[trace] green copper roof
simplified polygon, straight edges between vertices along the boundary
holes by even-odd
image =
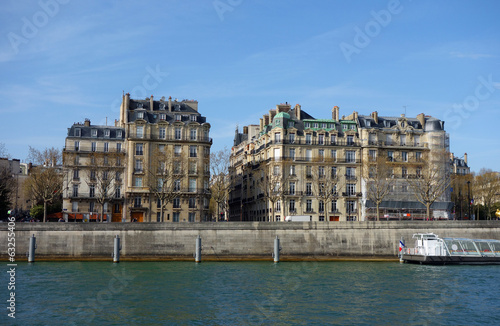
[[[290,115],[288,113],[284,112],[279,112],[281,113],[276,114],[274,118],[285,118],[290,119]]]

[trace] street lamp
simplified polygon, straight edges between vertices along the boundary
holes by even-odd
[[[471,208],[470,191],[470,181],[467,181],[468,189],[468,211],[469,221],[471,218]]]

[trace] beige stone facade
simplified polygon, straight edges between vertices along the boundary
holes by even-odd
[[[152,96],[143,100],[131,99],[129,94],[124,94],[120,112],[120,118],[113,127],[75,124],[69,131],[64,152],[65,181],[64,208],[68,214],[75,213],[88,214],[96,205],[93,198],[99,196],[98,185],[89,180],[91,174],[98,179],[103,170],[100,164],[96,166],[90,161],[94,156],[94,162],[101,162],[106,155],[108,162],[112,160],[114,180],[111,185],[112,205],[106,205],[106,211],[112,216],[111,221],[136,222],[198,222],[208,219],[209,193],[209,158],[212,141],[209,136],[210,125],[198,111],[198,101],[186,100],[180,101],[163,98],[156,102]],[[76,129],[82,129],[83,133],[77,134]],[[77,165],[74,156],[80,157]]]

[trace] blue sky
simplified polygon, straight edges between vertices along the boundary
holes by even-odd
[[[451,151],[460,157],[467,151],[471,168],[475,172],[484,167],[500,171],[499,121],[500,93],[500,1],[301,1],[219,0],[197,1],[92,1],[58,0],[25,1],[5,0],[0,8],[0,124],[0,140],[13,158],[26,159],[29,145],[36,148],[63,147],[68,127],[87,118],[94,124],[112,124],[119,116],[119,106],[123,90],[131,93],[132,98],[142,98],[150,95],[199,100],[199,110],[212,125],[213,151],[232,146],[235,127],[258,123],[259,118],[280,103],[298,104],[315,118],[330,118],[332,106],[339,106],[342,116],[356,111],[365,115],[377,110],[381,116],[398,116],[403,113],[413,117],[422,112],[444,120],[451,137]]]

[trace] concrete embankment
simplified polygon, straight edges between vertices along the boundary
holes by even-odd
[[[280,255],[281,261],[300,260],[393,260],[397,258],[399,240],[403,236],[408,246],[413,246],[412,234],[422,232],[433,232],[442,237],[461,237],[491,239],[500,239],[500,221],[433,221],[427,222],[405,221],[381,222],[309,222],[272,223],[260,222],[182,223],[111,223],[107,224],[93,223],[17,223],[15,227],[16,261],[25,261],[31,235],[36,237],[36,260],[112,260],[113,240],[117,234],[121,240],[120,260],[193,260],[197,235],[202,239],[202,260],[272,260],[273,242],[277,235],[280,240],[281,251]],[[8,241],[7,223],[1,223],[0,239],[3,249],[0,254],[0,259],[8,260],[6,245]]]

